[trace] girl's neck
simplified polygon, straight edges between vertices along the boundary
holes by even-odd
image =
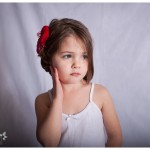
[[[81,82],[69,84],[67,83],[63,83],[61,82],[62,87],[64,92],[70,92],[78,90],[82,87],[87,84],[85,81],[81,81]]]

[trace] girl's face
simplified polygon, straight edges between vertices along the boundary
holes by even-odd
[[[87,52],[85,48],[85,47],[80,39],[74,36],[69,36],[64,39],[59,49],[52,59],[52,65],[57,68],[60,81],[64,83],[76,83],[81,82],[87,73],[88,69],[88,59]]]

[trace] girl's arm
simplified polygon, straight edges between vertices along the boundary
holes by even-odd
[[[62,105],[60,101],[56,99],[55,98],[49,109],[44,103],[43,105],[43,101],[42,96],[38,96],[36,99],[35,103],[35,107],[37,118],[37,133],[36,131],[38,141],[44,146],[47,147],[57,147],[59,143],[61,134],[61,121]]]
[[[57,70],[55,68],[55,72],[52,73],[53,81],[53,101],[50,105],[50,108],[47,107],[45,103],[44,105],[44,96],[41,95],[37,97],[35,103],[35,107],[37,118],[37,138],[40,143],[44,146],[49,147],[54,147],[58,146],[60,140],[61,134],[61,129],[62,111],[62,103],[63,95],[62,90],[58,76]]]
[[[112,100],[112,99],[109,93],[106,88],[103,88],[102,91],[103,102],[102,107],[102,111],[103,115],[104,123],[106,130],[108,138],[106,145],[108,147],[118,147],[122,145],[122,136],[120,124],[116,113],[115,110]]]

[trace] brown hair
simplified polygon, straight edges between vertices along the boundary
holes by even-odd
[[[53,19],[50,23],[49,27],[50,31],[50,36],[47,40],[45,44],[45,46],[39,56],[41,57],[41,64],[43,68],[45,71],[50,73],[51,74],[49,67],[51,65],[52,59],[52,58],[59,48],[63,39],[71,35],[77,36],[83,43],[84,44],[87,51],[88,57],[88,70],[86,76],[84,77],[84,81],[85,79],[87,83],[92,79],[94,73],[93,60],[93,48],[92,39],[87,27],[86,27],[80,22],[76,20],[66,18],[58,20],[59,19]]]

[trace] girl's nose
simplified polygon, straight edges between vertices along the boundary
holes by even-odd
[[[73,65],[72,63],[72,68],[80,68],[80,61],[78,60],[74,60]]]

